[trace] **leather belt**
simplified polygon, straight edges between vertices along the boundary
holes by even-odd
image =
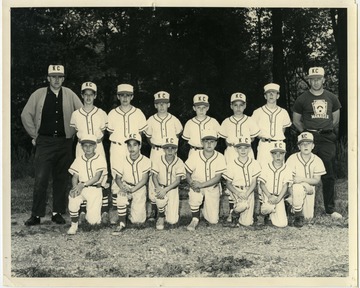
[[[119,145],[122,145],[122,143],[113,141],[111,141],[111,143]]]
[[[270,142],[283,141],[281,140],[276,140],[268,138],[260,138],[260,141],[265,142]]]
[[[157,150],[163,149],[162,148],[162,146],[158,145],[154,145],[153,143],[152,148],[152,149]]]
[[[38,135],[47,137],[58,138],[65,138],[66,136],[65,135],[53,134],[46,135],[44,134],[40,134]]]
[[[333,129],[317,129],[319,130],[311,129],[304,129],[307,131],[316,133],[321,134],[328,134],[333,133]]]

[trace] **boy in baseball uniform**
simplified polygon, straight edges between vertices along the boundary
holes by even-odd
[[[164,139],[162,147],[164,154],[152,161],[152,178],[155,188],[155,199],[158,211],[158,218],[156,224],[156,229],[163,230],[165,221],[170,224],[173,225],[177,223],[179,219],[179,191],[178,187],[182,179],[185,179],[185,167],[183,161],[177,157],[178,139],[175,135],[175,137],[169,137]]]
[[[72,174],[72,188],[69,194],[69,200],[68,207],[71,219],[71,226],[67,233],[70,235],[76,234],[78,228],[79,210],[81,204],[82,204],[85,199],[87,202],[86,206],[87,210],[86,217],[87,221],[91,224],[99,224],[101,220],[102,192],[101,185],[103,179],[107,174],[107,165],[105,157],[95,152],[97,144],[97,137],[94,135],[82,135],[80,142],[84,154],[76,158],[69,169],[70,174]]]
[[[170,106],[170,94],[165,91],[160,91],[154,94],[154,103],[157,113],[150,117],[147,121],[147,128],[144,132],[152,148],[150,154],[150,159],[152,162],[157,161],[164,155],[164,151],[162,145],[167,138],[174,135],[178,138],[183,129],[183,127],[179,119],[174,116],[167,111]],[[149,221],[154,221],[156,218],[156,211],[157,211],[155,187],[153,182],[151,179],[149,182],[149,198],[151,202],[151,212],[149,217]]]
[[[210,106],[209,102],[208,95],[202,94],[196,94],[193,98],[193,109],[197,115],[186,122],[182,136],[183,139],[187,141],[190,146],[188,157],[190,157],[193,152],[203,149],[201,137],[201,133],[205,130],[214,130],[218,133],[220,129],[220,125],[217,120],[207,115]]]
[[[255,121],[250,117],[244,114],[244,110],[246,109],[246,95],[240,92],[236,92],[231,95],[230,102],[230,106],[233,111],[233,115],[227,118],[222,122],[219,133],[220,137],[224,138],[226,142],[227,147],[224,153],[225,158],[228,164],[230,163],[239,156],[231,139],[235,140],[245,136],[251,138],[251,141],[253,141],[255,137],[259,135],[260,131]],[[234,200],[231,193],[226,188],[226,192],[229,196],[229,214],[227,219],[228,223],[232,221],[232,217],[231,214],[233,210],[234,204]],[[254,154],[250,146],[248,157],[254,158]]]
[[[286,199],[292,206],[292,211],[295,217],[293,225],[297,227],[302,227],[304,224],[304,220],[311,220],[314,215],[315,193],[315,186],[321,181],[321,176],[327,174],[322,160],[316,155],[312,153],[314,146],[314,137],[312,133],[304,132],[298,136],[298,146],[301,152],[294,153],[287,159],[286,164],[289,168],[292,174],[293,179],[293,184],[290,188],[290,197]]]
[[[261,132],[258,134],[259,142],[257,149],[257,160],[260,164],[260,165],[264,166],[268,163],[273,161],[273,158],[270,152],[271,149],[273,149],[273,142],[278,141],[284,141],[285,137],[284,133],[286,128],[291,126],[291,121],[288,112],[284,109],[278,106],[277,105],[277,100],[280,96],[280,86],[274,83],[270,83],[264,86],[264,96],[266,100],[266,104],[259,108],[254,111],[252,117],[255,121]]]
[[[270,224],[270,220],[275,227],[286,227],[288,223],[287,215],[286,215],[284,199],[288,190],[289,185],[292,181],[292,174],[285,164],[286,145],[285,142],[279,141],[275,142],[271,142],[272,147],[269,152],[273,160],[265,165],[262,165],[262,170],[259,179],[262,196],[261,214],[263,214],[265,224]]]
[[[192,214],[192,222],[187,226],[187,230],[194,231],[199,223],[200,215],[200,207],[203,203],[203,217],[211,224],[218,224],[219,216],[220,193],[221,194],[220,182],[222,175],[226,170],[226,164],[224,156],[215,150],[218,138],[216,130],[204,130],[202,133],[202,150],[194,151],[189,157],[185,163],[186,175],[186,179],[190,186],[189,197],[189,202]]]
[[[146,118],[141,110],[131,105],[131,102],[134,96],[134,89],[132,85],[126,84],[121,84],[117,86],[117,98],[120,102],[120,106],[111,110],[108,115],[108,125],[107,130],[109,131],[110,135],[109,139],[111,143],[110,148],[110,162],[111,168],[114,167],[115,163],[123,160],[128,154],[128,150],[125,144],[125,140],[128,139],[130,132],[140,133],[146,130],[147,126]],[[114,210],[110,210],[110,224],[116,224],[117,220],[117,212]],[[113,180],[111,189],[112,195],[116,195],[118,193],[119,189],[118,185]],[[116,201],[113,197],[113,207],[117,207]],[[115,178],[114,174],[111,175]]]
[[[104,157],[105,157],[105,153],[102,141],[107,125],[107,114],[101,109],[93,105],[97,95],[97,84],[90,82],[84,82],[81,87],[81,94],[84,104],[83,108],[73,111],[70,122],[70,126],[76,129],[77,133],[77,137],[81,140],[83,135],[95,135],[96,139],[97,139],[96,152]],[[107,192],[104,188],[103,191],[102,220],[106,224],[108,216],[108,197]],[[76,157],[79,157],[84,154],[80,142],[77,143],[76,150]],[[86,201],[81,205],[80,214],[80,223],[82,218],[84,218],[86,211]],[[104,176],[102,186],[107,188],[107,177]]]
[[[252,157],[248,157],[251,151],[251,138],[246,136],[241,136],[235,139],[229,139],[231,140],[238,155],[238,157],[227,163],[227,170],[224,176],[226,180],[227,187],[232,195],[232,199],[234,199],[235,205],[233,206],[232,219],[232,227],[236,226],[237,222],[244,226],[249,226],[253,224],[254,200],[254,190],[257,184],[257,179],[260,174],[261,170],[260,164]]]
[[[151,168],[151,163],[150,159],[142,155],[140,151],[141,147],[141,136],[138,132],[130,133],[125,143],[129,152],[129,154],[121,161],[115,161],[112,169],[115,176],[115,182],[119,188],[116,196],[117,210],[120,223],[112,234],[113,235],[120,235],[126,226],[127,207],[130,205],[130,212],[129,219],[132,223],[137,224],[144,223],[146,219],[146,202],[147,190],[146,185],[148,181]]]

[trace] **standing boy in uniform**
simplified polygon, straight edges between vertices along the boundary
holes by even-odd
[[[208,96],[204,94],[196,94],[193,98],[193,109],[196,113],[196,116],[186,122],[182,138],[187,141],[190,146],[188,157],[190,157],[193,152],[199,150],[203,149],[201,137],[202,132],[206,130],[214,130],[218,133],[220,129],[220,125],[217,120],[207,115],[210,106]]]
[[[160,91],[154,94],[154,103],[157,113],[150,117],[147,121],[147,128],[144,133],[148,139],[148,141],[152,147],[150,155],[150,159],[152,162],[157,161],[164,155],[164,151],[162,145],[167,138],[174,135],[178,138],[183,129],[181,122],[174,116],[167,111],[170,106],[170,94],[165,91]],[[151,179],[149,182],[149,198],[151,202],[151,211],[149,219],[150,221],[154,221],[156,218],[156,211],[157,211],[155,187],[153,182]]]
[[[255,137],[259,135],[260,131],[255,121],[250,117],[244,114],[244,110],[246,109],[246,97],[243,93],[237,92],[231,95],[230,106],[233,111],[233,116],[227,118],[222,122],[219,135],[226,140],[227,147],[224,154],[227,164],[232,163],[232,161],[238,157],[238,154],[234,146],[235,143],[231,143],[231,139],[237,140],[241,137],[250,137],[252,142]],[[229,214],[227,220],[230,223],[232,218],[231,214],[234,206],[234,200],[228,190],[226,192],[229,196]],[[250,147],[249,154],[249,158],[254,158],[254,153]]]
[[[128,150],[125,144],[125,140],[128,139],[130,132],[140,133],[146,130],[147,126],[146,118],[141,110],[131,105],[131,102],[134,96],[134,90],[132,85],[126,84],[121,84],[117,86],[117,98],[120,102],[120,106],[111,110],[108,115],[108,125],[107,129],[110,133],[109,139],[111,143],[110,150],[110,162],[113,178],[115,178],[115,176],[112,169],[117,162],[122,162],[128,154]],[[112,193],[112,204],[113,208],[110,212],[110,224],[116,224],[117,220],[116,206],[117,207],[116,199],[119,188],[113,180],[111,189]]]
[[[227,187],[232,195],[235,203],[233,212],[232,213],[232,227],[236,226],[237,222],[244,226],[249,226],[253,224],[254,200],[254,194],[253,192],[257,183],[257,179],[261,172],[261,168],[258,162],[253,158],[249,156],[251,149],[251,138],[246,136],[241,136],[235,139],[230,139],[234,144],[238,157],[227,163],[227,172],[223,175],[226,180]],[[240,205],[245,208],[239,210]]]
[[[284,109],[278,106],[277,105],[277,100],[280,96],[280,86],[274,83],[270,83],[264,86],[264,96],[266,100],[266,104],[259,108],[254,111],[252,117],[255,121],[260,130],[258,137],[260,141],[257,148],[257,160],[261,166],[265,166],[268,163],[273,161],[270,151],[273,147],[273,142],[278,141],[284,141],[285,137],[284,133],[286,128],[291,126],[291,121],[288,112]]]
[[[323,187],[323,194],[325,213],[335,219],[341,219],[342,215],[335,211],[335,173],[334,169],[336,150],[336,135],[333,130],[338,126],[340,117],[340,111],[341,105],[337,96],[323,88],[325,81],[324,75],[325,71],[322,67],[313,67],[309,69],[308,82],[310,85],[310,90],[305,92],[296,99],[293,108],[293,122],[299,132],[307,131],[313,134],[315,143],[314,153],[320,157],[326,168],[326,175],[322,177]]]
[[[179,219],[179,185],[181,180],[185,178],[185,167],[183,161],[177,157],[178,139],[177,137],[169,137],[164,139],[162,147],[164,154],[152,161],[152,179],[154,183],[156,195],[155,194],[155,199],[158,210],[158,219],[156,223],[156,229],[163,230],[165,221],[170,224],[173,225],[177,223]]]
[[[261,213],[265,216],[264,219],[265,224],[269,224],[270,222],[277,227],[286,227],[288,223],[285,207],[284,198],[286,196],[290,182],[292,182],[292,176],[291,172],[287,167],[284,162],[286,151],[286,142],[278,141],[276,142],[271,142],[270,154],[273,160],[272,161],[262,165],[262,170],[259,179],[261,188],[262,198]]]
[[[104,156],[94,152],[97,145],[97,138],[95,135],[83,134],[80,143],[81,147],[83,150],[84,154],[76,158],[69,169],[70,174],[72,174],[72,188],[69,194],[69,202],[68,206],[71,219],[71,226],[67,233],[70,235],[76,234],[78,228],[79,208],[85,199],[87,203],[86,208],[87,211],[86,216],[87,221],[91,224],[99,224],[101,221],[102,193],[101,183],[103,179],[107,174],[107,164]]]
[[[136,132],[129,134],[128,138],[125,142],[129,153],[122,161],[115,161],[112,169],[115,176],[115,182],[119,188],[117,196],[117,209],[120,223],[112,234],[113,235],[120,235],[126,226],[127,207],[130,200],[130,212],[129,219],[132,223],[139,224],[144,223],[146,219],[146,198],[147,192],[146,185],[148,181],[151,168],[151,163],[150,159],[142,155],[140,151],[141,147],[141,136]]]
[[[102,141],[107,125],[107,114],[101,109],[93,105],[97,95],[97,84],[90,82],[84,82],[81,87],[81,95],[83,99],[84,105],[83,107],[73,112],[70,121],[70,126],[76,129],[78,139],[81,140],[84,135],[95,135],[96,139],[97,139],[96,152],[106,158]],[[102,217],[102,221],[106,224],[108,216],[108,197],[106,189],[105,191],[107,177],[103,177],[103,194]],[[84,154],[80,142],[77,143],[76,150],[76,157],[79,157]],[[86,200],[81,206],[81,211],[80,218],[85,215]]]
[[[202,142],[203,150],[195,151],[191,154],[185,163],[187,181],[190,185],[189,198],[189,202],[192,214],[192,222],[187,226],[187,230],[194,231],[199,223],[200,215],[200,207],[203,203],[203,216],[210,224],[214,224],[218,223],[219,217],[219,209],[221,189],[220,188],[220,182],[222,174],[226,171],[226,164],[224,156],[215,150],[218,138],[216,130],[204,130],[202,133]]]
[[[286,164],[292,174],[293,179],[293,184],[290,188],[291,196],[286,200],[292,205],[292,209],[295,217],[293,225],[297,227],[302,227],[304,223],[304,220],[311,220],[314,215],[315,193],[315,186],[321,181],[321,176],[327,174],[322,160],[316,155],[312,153],[314,146],[314,138],[312,134],[308,132],[303,132],[298,137],[298,146],[301,152],[294,153],[287,159]]]

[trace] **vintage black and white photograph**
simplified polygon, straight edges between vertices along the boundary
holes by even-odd
[[[319,6],[250,5],[245,7],[235,3],[211,5],[148,3],[140,5],[121,2],[81,6],[65,1],[46,6],[11,3],[3,12],[8,38],[4,42],[3,86],[9,85],[2,98],[8,111],[9,159],[3,162],[4,202],[4,284],[12,286],[40,285],[71,286],[87,285],[92,286],[163,286],[167,285],[200,286],[283,286],[297,278],[297,286],[328,286],[355,287],[357,282],[357,181],[357,135],[356,8],[355,4],[327,5],[323,0]]]

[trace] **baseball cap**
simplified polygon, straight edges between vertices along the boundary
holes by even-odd
[[[313,142],[314,140],[313,134],[308,132],[304,132],[302,133],[298,136],[298,140],[297,144],[299,144],[303,142]]]
[[[270,83],[264,86],[264,92],[266,92],[271,90],[275,91],[280,92],[280,85],[274,83]]]
[[[217,132],[215,130],[207,129],[209,130],[205,130],[200,134],[202,135],[201,140],[217,140],[218,138]]]
[[[317,77],[319,77],[324,76],[325,72],[323,68],[321,67],[313,67],[309,68],[309,73],[308,78]]]
[[[251,138],[246,136],[240,136],[242,137],[236,138],[232,141],[230,142],[234,143],[234,147],[246,146],[250,147],[251,145]]]
[[[82,138],[78,141],[82,144],[87,143],[95,144],[97,143],[97,139],[95,135],[90,134],[86,134],[80,137]]]
[[[63,76],[65,75],[64,70],[64,66],[62,65],[49,65],[48,70],[48,75],[51,76]]]
[[[96,92],[97,92],[97,85],[95,83],[89,82],[84,82],[81,87],[81,91],[88,89],[93,91]]]
[[[121,84],[117,86],[117,93],[125,92],[132,93],[133,93],[134,90],[132,85],[128,84]]]
[[[129,142],[130,140],[134,140],[138,142],[140,145],[142,142],[141,137],[139,133],[135,132],[134,133],[130,133],[125,141],[125,143]]]
[[[164,139],[162,146],[163,148],[172,147],[178,147],[178,139],[175,135],[175,137],[168,137]]]
[[[193,104],[194,106],[198,106],[202,105],[209,106],[208,97],[206,94],[196,94],[193,98]]]
[[[242,102],[246,103],[246,95],[242,93],[238,92],[235,92],[237,93],[233,93],[231,96],[231,100],[230,101],[231,103],[237,101],[244,101]]]
[[[272,146],[270,150],[270,152],[286,152],[286,143],[282,141],[274,141],[276,142],[271,142],[271,146]]]
[[[169,103],[170,99],[170,94],[168,92],[164,91],[160,91],[154,94],[154,102],[155,104],[160,103]]]

